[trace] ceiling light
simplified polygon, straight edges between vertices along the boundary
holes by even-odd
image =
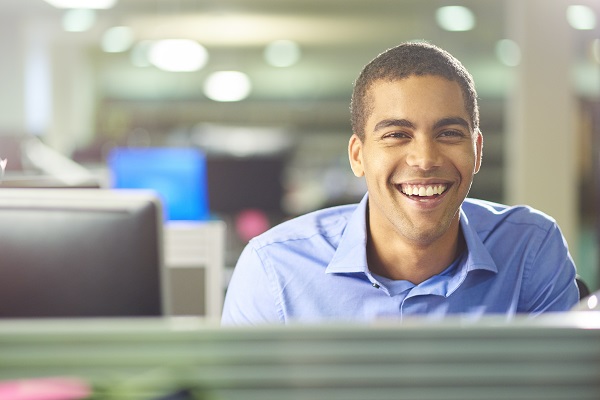
[[[244,99],[249,95],[251,88],[251,84],[249,78],[245,73],[237,71],[219,71],[210,75],[205,82],[204,87],[204,92],[207,97],[213,100],[221,102],[229,102],[240,101]]]
[[[152,46],[148,54],[150,62],[157,67],[165,71],[182,72],[190,72],[199,70],[204,67],[208,59],[208,54],[205,48],[195,41],[186,39],[167,39],[155,42]]]
[[[84,9],[107,9],[111,8],[115,5],[117,0],[44,0],[49,4],[57,8]]]
[[[505,65],[512,67],[519,65],[521,60],[521,50],[519,46],[515,41],[508,39],[502,39],[497,42],[495,48],[496,55],[499,60]]]
[[[101,44],[103,51],[110,53],[117,53],[126,51],[132,46],[134,38],[133,31],[131,28],[124,26],[117,26],[109,29],[103,34]]]
[[[301,56],[301,51],[299,46],[296,42],[289,40],[277,40],[268,44],[265,49],[264,54],[265,60],[271,65],[277,67],[288,67],[297,63]]]
[[[62,18],[62,25],[64,30],[68,32],[84,32],[90,30],[93,26],[96,20],[96,14],[94,10],[90,9],[72,9],[70,10],[66,10]]]
[[[596,16],[593,9],[587,6],[581,5],[569,5],[566,12],[567,20],[571,26],[575,29],[582,30],[591,30],[595,28],[596,24]]]
[[[461,6],[444,6],[436,10],[436,19],[439,26],[448,31],[467,31],[473,29],[475,25],[475,16],[469,8]]]

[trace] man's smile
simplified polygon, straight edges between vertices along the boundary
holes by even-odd
[[[416,201],[422,205],[426,202],[431,206],[438,204],[448,191],[452,184],[447,182],[439,182],[423,183],[403,183],[396,185],[397,189],[410,200]]]
[[[444,183],[438,183],[436,184],[401,184],[400,189],[402,193],[408,196],[429,197],[436,196],[440,195],[446,191],[449,185]]]

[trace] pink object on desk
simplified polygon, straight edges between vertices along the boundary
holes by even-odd
[[[73,378],[45,378],[41,379],[33,379],[8,381],[0,382],[0,399],[5,400],[78,400],[88,398],[91,394],[91,389],[84,381]]]

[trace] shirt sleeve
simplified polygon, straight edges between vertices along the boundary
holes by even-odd
[[[539,250],[526,270],[524,288],[526,292],[524,296],[525,304],[523,311],[533,316],[546,312],[553,312],[568,311],[579,302],[579,293],[576,281],[576,268],[568,250],[566,242],[558,226],[554,223],[551,228],[541,242]]]
[[[248,244],[240,256],[236,265],[227,289],[221,322],[222,325],[255,325],[269,323],[282,323],[274,294],[273,287],[262,261],[252,244]]]

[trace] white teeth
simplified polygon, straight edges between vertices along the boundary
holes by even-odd
[[[446,189],[447,185],[442,184],[438,185],[425,186],[407,185],[402,185],[402,192],[408,195],[424,197],[427,196],[427,197],[435,195],[439,195],[443,193]]]

